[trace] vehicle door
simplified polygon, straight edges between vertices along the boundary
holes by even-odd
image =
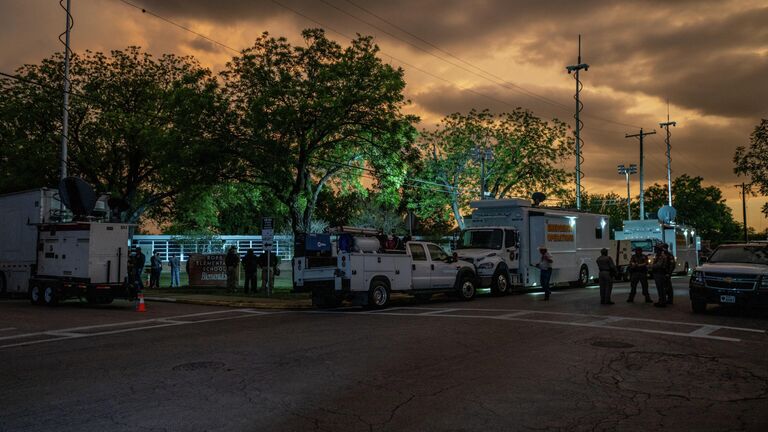
[[[431,276],[431,288],[438,289],[450,288],[454,286],[457,271],[456,264],[448,260],[449,256],[442,248],[435,244],[427,243],[426,245],[429,253]]]
[[[431,270],[430,265],[425,248],[421,243],[409,242],[407,246],[412,263],[412,279],[413,289],[417,290],[430,289]]]
[[[517,261],[519,260],[518,239],[518,231],[511,229],[504,229],[504,259],[507,263],[509,268],[518,268]]]

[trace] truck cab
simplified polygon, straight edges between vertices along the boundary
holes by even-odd
[[[462,230],[456,246],[456,252],[459,259],[473,264],[476,270],[480,287],[490,287],[493,294],[505,294],[509,292],[513,281],[519,267],[519,236],[517,230],[509,227],[483,227]]]

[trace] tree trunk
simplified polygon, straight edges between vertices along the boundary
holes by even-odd
[[[465,229],[465,225],[464,220],[461,214],[458,202],[458,196],[455,192],[451,194],[451,204],[453,213],[458,226],[461,230]]]

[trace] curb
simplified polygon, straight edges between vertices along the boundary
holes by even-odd
[[[296,310],[315,309],[311,304],[281,303],[267,303],[255,301],[238,301],[216,300],[209,300],[183,299],[164,297],[145,297],[146,301],[175,303],[199,305],[220,306],[241,308],[246,307],[250,308],[267,309],[292,310]]]

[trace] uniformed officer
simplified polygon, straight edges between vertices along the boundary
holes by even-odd
[[[627,302],[633,303],[635,297],[638,283],[640,283],[642,288],[642,294],[644,295],[646,303],[652,303],[652,300],[649,294],[648,283],[648,258],[643,254],[643,250],[641,247],[637,247],[634,254],[630,258],[629,266],[631,289]]]
[[[676,260],[673,254],[669,250],[669,245],[665,243],[662,247],[664,253],[667,261],[667,268],[665,292],[666,292],[666,303],[672,306],[674,297],[673,291],[672,280],[671,278],[676,268]]]
[[[667,281],[668,262],[667,257],[661,246],[654,246],[655,254],[651,269],[658,294],[658,301],[653,305],[657,307],[666,307],[667,291],[666,285]]]
[[[601,256],[597,258],[596,262],[599,270],[599,280],[601,300],[601,304],[612,305],[611,297],[613,278],[616,275],[617,271],[615,264],[611,257],[608,256],[608,249],[604,248],[601,251]]]

